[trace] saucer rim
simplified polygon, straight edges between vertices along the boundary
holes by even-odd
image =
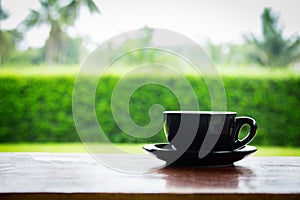
[[[255,152],[257,151],[257,147],[250,145],[246,145],[237,149],[231,150],[224,150],[210,151],[209,154],[220,154],[231,153],[236,152],[234,153],[249,152]],[[150,152],[158,151],[163,152],[180,152],[179,150],[171,149],[165,149],[157,147],[156,145],[164,145],[166,146],[171,144],[169,143],[155,143],[153,144],[147,144],[142,147],[145,151]],[[184,151],[186,152],[181,152],[184,153],[199,153],[199,151]]]
[[[174,110],[172,111],[165,111],[162,113],[167,114],[173,114],[171,115],[176,114],[180,115],[183,114],[192,114],[209,115],[231,115],[235,114],[236,116],[237,112],[233,111],[197,111],[181,110]]]

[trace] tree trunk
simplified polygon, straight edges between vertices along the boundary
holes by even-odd
[[[49,37],[46,42],[45,51],[45,61],[47,66],[52,66],[56,64],[63,64],[65,63],[67,54],[66,53],[68,49],[67,48],[67,41],[65,33],[58,27],[53,26],[50,31]]]

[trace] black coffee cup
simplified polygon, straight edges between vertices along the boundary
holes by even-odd
[[[204,150],[208,151],[215,150],[213,151],[232,150],[237,149],[246,145],[253,139],[256,133],[257,127],[256,121],[249,117],[238,117],[236,112],[203,111],[202,111],[165,111],[164,114],[165,121],[164,126],[164,130],[169,143],[174,146],[177,150],[190,151],[195,151]],[[243,125],[250,125],[250,131],[246,137],[241,140],[237,138]]]

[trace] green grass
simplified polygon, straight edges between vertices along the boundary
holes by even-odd
[[[87,151],[81,143],[21,143],[17,144],[0,144],[0,152],[53,152],[58,153],[56,152],[71,153],[87,153]],[[294,147],[276,147],[262,146],[258,146],[258,151],[253,155],[258,156],[300,156],[300,148]],[[122,150],[131,153],[143,153],[142,144],[116,144],[117,147]],[[103,144],[101,147],[101,152],[106,153],[111,153],[107,145]]]
[[[283,68],[274,68],[264,67],[253,65],[238,66],[218,65],[216,67],[219,73],[224,76],[231,76],[262,77],[260,76],[267,77],[277,77],[281,78],[294,76],[300,76],[300,69],[295,69],[291,67]],[[4,66],[0,67],[0,76],[46,76],[65,75],[74,76],[78,73],[80,69],[80,65],[64,65],[50,66],[52,67],[42,65],[38,66],[25,65],[25,66],[18,65],[16,66]],[[122,66],[116,66],[109,69],[106,73],[109,74],[118,75],[123,74],[127,72],[133,67],[127,66],[120,65]],[[193,68],[189,67],[185,73],[189,75],[192,75],[196,73]],[[160,73],[156,75],[162,75]],[[153,73],[153,71],[150,72]]]
[[[258,146],[258,151],[253,155],[258,156],[300,156],[300,148],[298,147],[282,147],[264,146]]]
[[[87,151],[82,143],[19,143],[15,144],[7,143],[3,143],[5,144],[0,144],[0,152],[51,152],[56,153],[60,152],[67,153],[85,153],[89,152]],[[142,144],[116,144],[117,148],[118,148],[124,151],[132,153],[143,153],[142,146]],[[112,152],[109,148],[110,145],[106,144],[101,144],[101,152],[104,153],[112,153]],[[96,147],[100,148],[99,147],[98,144]]]
[[[239,76],[246,77],[271,77],[284,78],[295,77],[299,77],[300,73],[299,68],[298,70],[290,67],[286,68],[273,68],[257,66],[245,65],[247,66],[218,66],[217,68],[220,74],[224,76],[229,76],[233,77],[236,76],[241,77]]]
[[[54,66],[50,67],[44,66],[34,66],[36,67],[30,66],[18,66],[20,67],[14,66],[9,66],[0,67],[0,76],[48,76],[67,75],[71,76],[75,76],[79,70],[79,66]]]

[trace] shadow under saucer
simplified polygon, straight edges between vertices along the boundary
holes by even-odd
[[[236,189],[244,186],[242,185],[247,185],[251,184],[251,181],[255,176],[254,172],[250,169],[245,167],[240,166],[218,167],[175,167],[170,166],[157,170],[156,172],[163,176],[167,183],[168,188],[169,187],[181,189],[179,188],[196,188],[219,189],[221,188],[226,189]]]

